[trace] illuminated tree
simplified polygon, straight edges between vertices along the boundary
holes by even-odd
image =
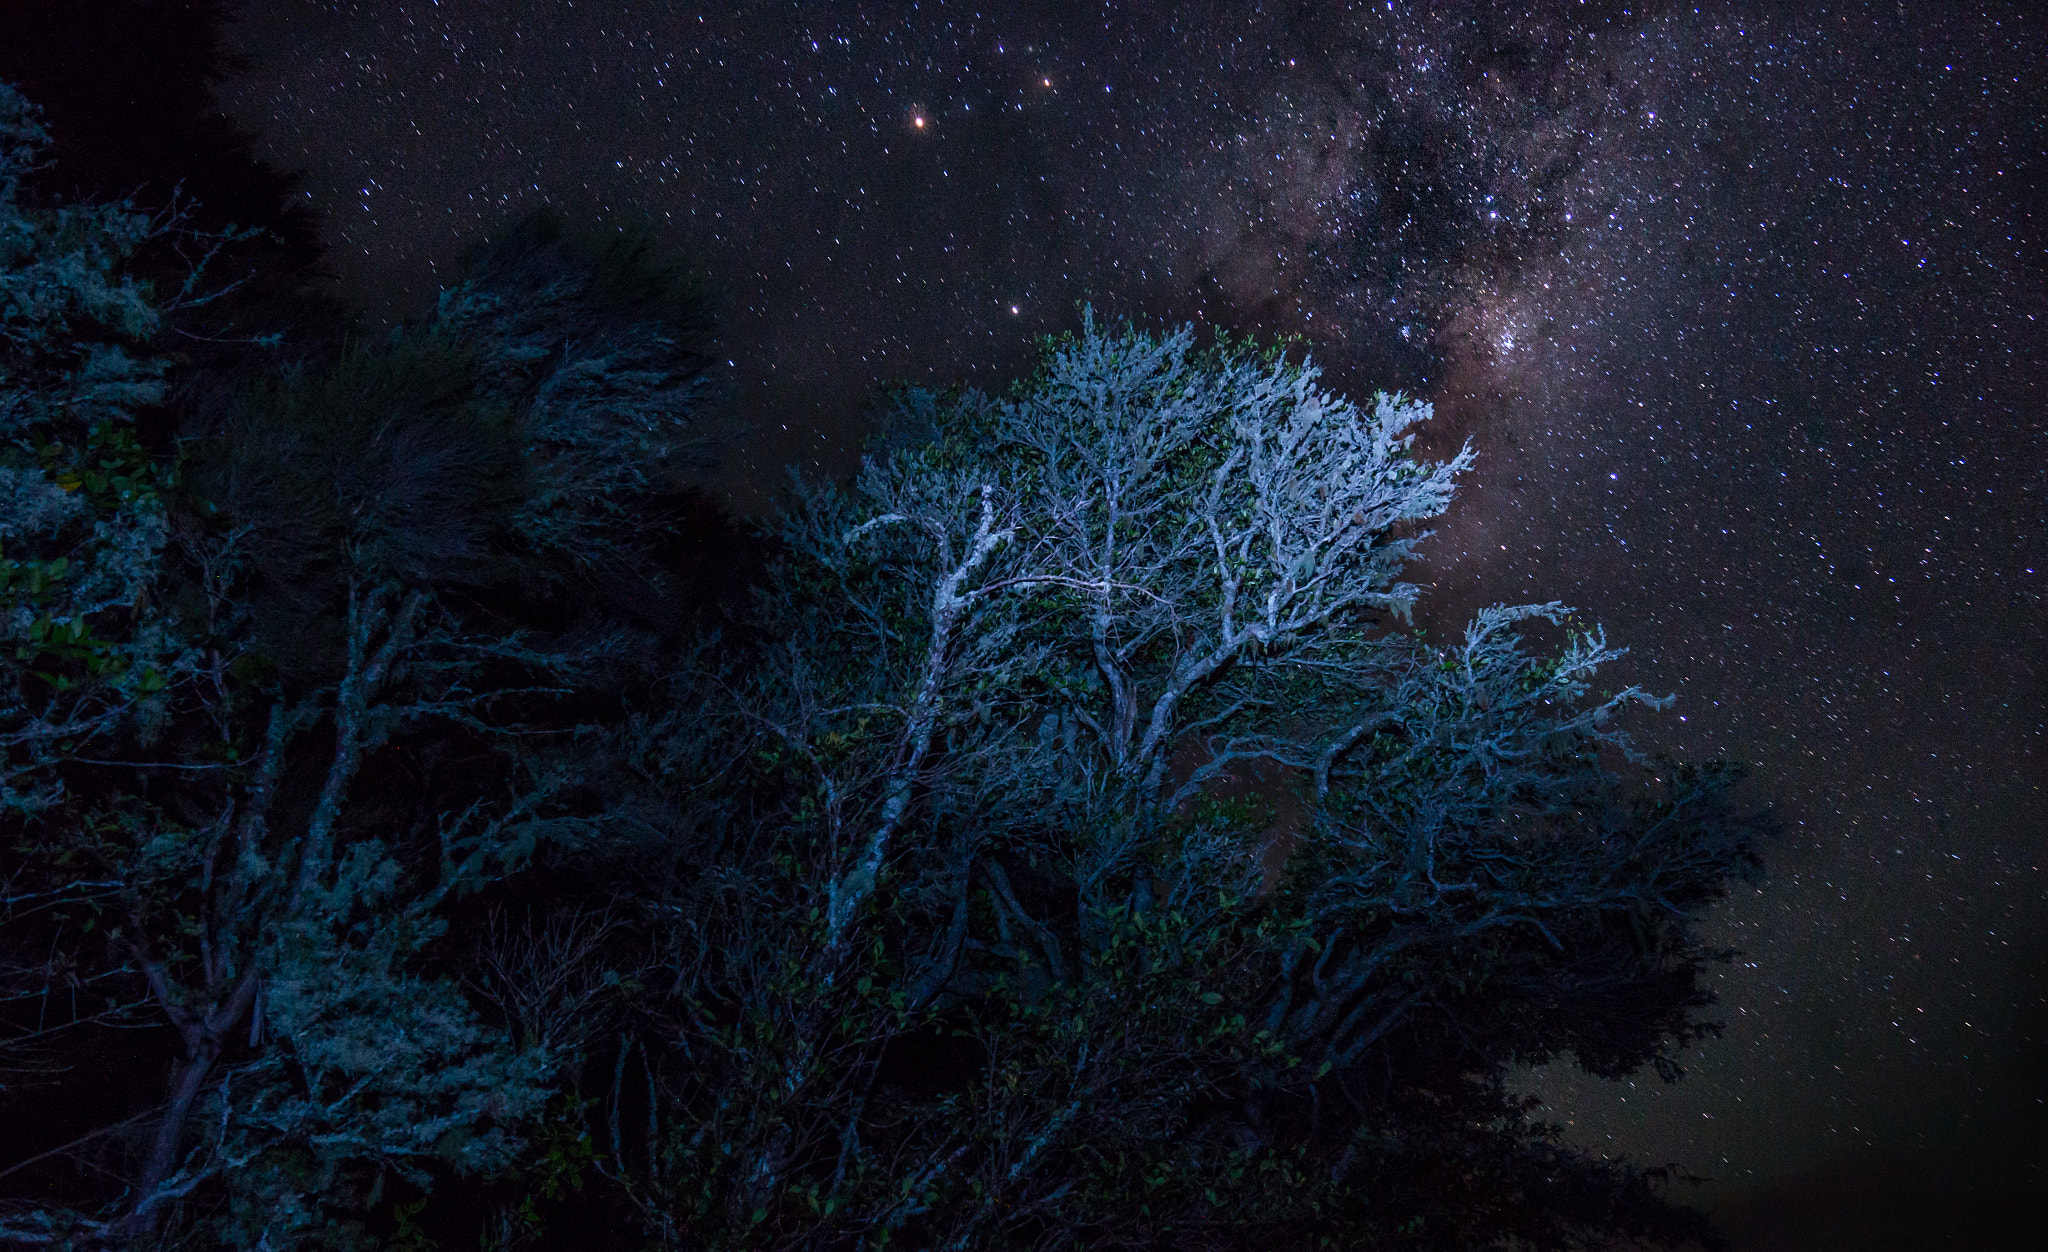
[[[1507,1066],[1566,1053],[1608,1075],[1657,1064],[1701,1029],[1697,913],[1750,867],[1757,822],[1727,811],[1727,771],[1642,761],[1612,720],[1645,692],[1592,693],[1594,671],[1619,653],[1556,604],[1490,608],[1444,644],[1393,628],[1417,593],[1398,573],[1473,456],[1425,464],[1407,451],[1428,406],[1385,394],[1360,407],[1320,389],[1312,365],[1248,345],[1102,329],[1089,317],[1008,397],[898,391],[884,415],[894,446],[871,457],[850,490],[800,486],[777,533],[784,551],[743,659],[681,683],[674,722],[636,738],[641,773],[673,785],[670,879],[647,913],[672,991],[647,1003],[646,1072],[666,1129],[637,1174],[617,1151],[618,1180],[681,1246],[1230,1247],[1261,1242],[1467,1247],[1512,1235],[1549,1247],[1586,1235],[1684,1227],[1641,1174],[1557,1147],[1504,1089]],[[1256,765],[1301,814],[1293,863],[1266,891],[1259,859],[1278,826],[1272,805],[1224,801],[1220,786]],[[1538,651],[1522,635],[1531,624],[1564,628],[1560,647]]]

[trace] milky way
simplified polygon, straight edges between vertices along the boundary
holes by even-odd
[[[535,204],[650,219],[720,287],[734,411],[756,424],[733,484],[749,508],[785,460],[844,469],[859,444],[861,399],[884,378],[999,384],[1028,363],[1031,335],[1071,328],[1082,298],[1110,312],[1307,335],[1340,390],[1402,387],[1436,402],[1435,450],[1472,438],[1482,458],[1426,555],[1438,629],[1489,600],[1567,599],[1635,650],[1612,677],[1681,697],[1638,731],[1646,746],[1755,761],[1751,800],[1774,805],[1790,830],[1766,885],[1715,914],[1716,937],[1744,951],[1720,983],[1727,1034],[1696,1052],[1677,1086],[1531,1076],[1579,1142],[1704,1173],[1755,1246],[1767,1246],[1760,1211],[1817,1203],[1813,1239],[1842,1238],[1859,1219],[1902,1229],[1971,1187],[2048,1191],[2044,883],[2044,447],[2043,33],[2017,10],[1953,9],[1937,25],[1845,7],[1546,4],[1508,22],[1472,5],[1158,6],[821,4],[763,12],[397,1],[253,6],[238,35],[254,62],[225,98],[280,164],[304,167],[346,288],[387,317],[421,306],[474,235]]]

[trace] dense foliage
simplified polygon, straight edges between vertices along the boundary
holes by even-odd
[[[1699,913],[1753,866],[1763,820],[1730,810],[1731,769],[1642,759],[1615,723],[1645,692],[1595,693],[1596,670],[1619,654],[1559,604],[1490,607],[1451,641],[1405,628],[1417,591],[1399,575],[1472,454],[1433,465],[1409,453],[1428,406],[1386,394],[1361,407],[1323,390],[1308,360],[1250,343],[1099,327],[1090,314],[1010,394],[890,392],[873,450],[853,484],[794,483],[747,602],[716,607],[677,533],[702,524],[683,487],[712,451],[703,295],[643,242],[528,220],[477,251],[432,313],[383,342],[281,363],[179,413],[153,444],[136,419],[167,407],[161,319],[208,290],[203,264],[169,300],[122,268],[143,239],[185,227],[122,209],[24,206],[11,180],[41,141],[32,110],[0,87],[0,856],[0,1121],[0,1242],[59,1246],[872,1248],[1572,1247],[1690,1230],[1650,1173],[1564,1147],[1506,1087],[1510,1067],[1565,1055],[1607,1076],[1657,1068],[1705,1028]]]

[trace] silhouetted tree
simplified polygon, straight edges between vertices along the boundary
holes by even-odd
[[[163,349],[214,367],[238,366],[252,337],[282,334],[291,349],[333,337],[345,327],[345,313],[332,293],[315,213],[297,191],[298,178],[255,156],[253,140],[221,112],[213,88],[241,65],[222,35],[235,6],[222,0],[81,0],[57,6],[29,0],[0,0],[0,78],[37,103],[49,134],[45,154],[23,178],[22,201],[35,206],[127,202],[146,216],[180,212],[191,230],[234,236],[210,269],[217,289],[230,279],[238,285],[230,296],[168,315]],[[144,242],[126,266],[129,274],[156,282],[160,292],[181,284],[190,266],[183,236],[165,234]]]
[[[537,716],[617,657],[614,638],[534,631],[483,599],[538,561],[579,569],[634,548],[600,534],[607,511],[650,484],[670,450],[698,452],[702,369],[658,292],[592,304],[588,320],[535,327],[535,291],[508,304],[481,278],[450,294],[465,312],[242,391],[229,417],[177,457],[153,454],[134,437],[135,415],[161,402],[168,363],[155,344],[167,310],[208,298],[203,262],[167,301],[124,268],[147,240],[177,231],[209,257],[234,239],[117,206],[23,207],[13,192],[45,135],[18,93],[0,89],[0,492],[4,492],[0,695],[0,930],[10,1084],[50,1083],[58,1096],[106,1077],[63,1065],[70,1040],[162,1022],[172,1035],[166,1091],[63,1142],[11,1137],[0,1171],[38,1187],[0,1207],[0,1241],[118,1246],[198,1234],[225,1246],[378,1246],[365,1225],[390,1177],[426,1189],[435,1169],[474,1174],[508,1165],[564,1056],[560,1037],[513,1034],[479,1014],[454,974],[431,965],[453,903],[524,866],[540,843],[585,838],[574,720]],[[563,288],[583,292],[643,261],[558,251],[549,260]],[[68,1120],[45,1098],[39,1120],[9,1114],[9,1126]],[[94,1174],[66,1178],[58,1165],[90,1160]],[[621,456],[587,449],[600,432]]]

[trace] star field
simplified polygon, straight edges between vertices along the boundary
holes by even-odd
[[[1545,4],[1508,21],[1488,6],[1153,4],[526,5],[395,0],[251,6],[234,35],[251,64],[222,100],[279,165],[303,168],[345,290],[385,319],[420,310],[476,235],[543,202],[575,213],[650,220],[719,290],[732,410],[754,424],[729,488],[750,509],[786,462],[837,472],[852,464],[863,399],[879,381],[1005,383],[1029,363],[1030,336],[1070,328],[1083,298],[1110,312],[1307,335],[1338,390],[1403,387],[1437,404],[1436,452],[1470,437],[1482,456],[1426,553],[1426,621],[1443,629],[1485,602],[1566,599],[1634,651],[1607,679],[1680,696],[1670,715],[1638,723],[1644,747],[1755,761],[1750,800],[1774,805],[1790,833],[1767,853],[1771,879],[1714,914],[1717,940],[1742,951],[1720,984],[1726,1035],[1689,1055],[1685,1081],[1611,1084],[1551,1070],[1528,1078],[1577,1142],[1694,1170],[1752,1247],[1774,1246],[1758,1213],[1867,1187],[1861,1215],[1823,1211],[1812,1229],[1839,1232],[1906,1197],[2048,1186],[2048,831],[2044,769],[2048,276],[2041,219],[2048,96],[2042,24],[2016,8],[1975,7],[1940,20],[1879,6]]]

